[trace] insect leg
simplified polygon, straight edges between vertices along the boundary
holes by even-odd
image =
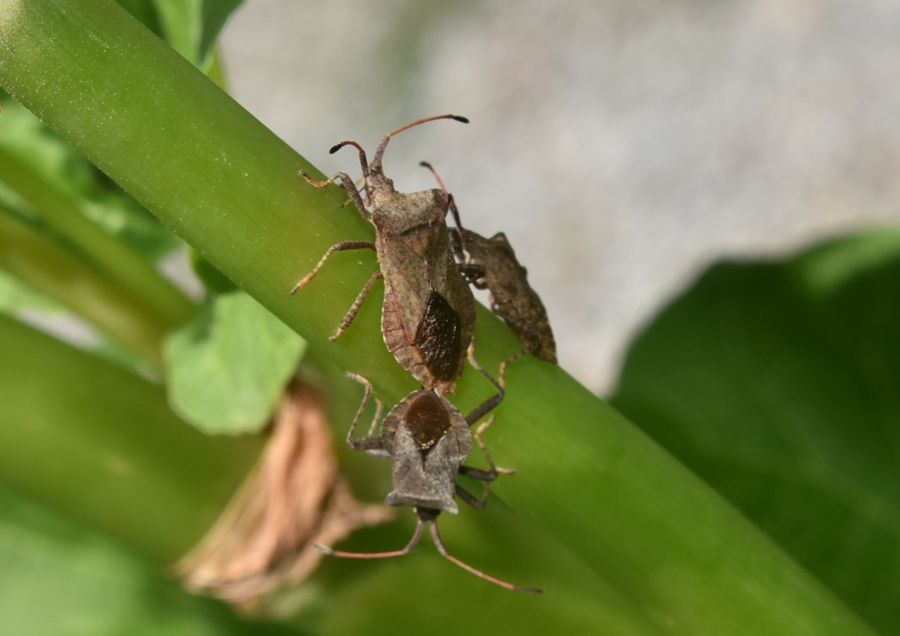
[[[351,325],[361,306],[368,294],[373,284],[379,279],[383,277],[382,271],[378,271],[372,275],[342,320],[340,327],[336,333],[328,339],[334,341]]]
[[[469,466],[460,466],[458,470],[459,474],[484,482],[484,490],[480,499],[456,484],[456,494],[467,503],[472,506],[479,509],[484,507],[488,500],[490,484],[500,474],[508,475],[515,474],[515,469],[497,468],[482,438],[483,433],[494,423],[496,417],[492,417],[476,429],[474,436],[491,468],[487,471]]]
[[[298,173],[309,183],[318,188],[324,188],[333,183],[339,178],[342,186],[348,193],[364,218],[371,221],[371,215],[366,208],[362,198],[352,179],[345,173],[338,173],[325,181],[320,182],[311,178],[305,171],[302,170]]]
[[[478,577],[510,590],[534,594],[538,594],[543,593],[541,589],[519,586],[500,580],[472,567],[449,554],[443,544],[435,521],[431,525],[431,533],[435,544],[440,554],[455,564]]]
[[[465,278],[467,283],[472,285],[479,289],[488,289],[487,285],[484,281],[478,280],[485,276],[486,270],[483,265],[474,263],[465,263],[461,262],[457,264],[457,266],[460,272]]]
[[[346,440],[349,446],[356,450],[382,450],[383,448],[380,437],[374,437],[373,433],[378,421],[380,420],[383,408],[382,402],[376,397],[376,412],[371,424],[366,438],[355,440],[353,438],[357,424],[373,392],[373,388],[370,382],[361,376],[347,372],[347,376],[361,384],[365,387],[365,391],[364,396],[348,432]]]
[[[462,487],[458,483],[455,487],[455,493],[467,504],[476,509],[482,509],[486,506],[489,493],[489,482],[485,480],[484,492],[482,498],[479,498]],[[465,467],[460,467],[460,474],[465,474],[461,469]]]
[[[357,249],[376,249],[375,244],[371,242],[361,241],[342,241],[330,247],[310,273],[297,283],[292,289],[290,293],[294,294],[308,283],[314,277],[330,255],[336,251],[343,251]]]
[[[499,382],[486,372],[474,357],[474,339],[469,345],[467,353],[468,359],[471,365],[484,375],[497,389],[498,393],[484,402],[480,405],[466,417],[466,423],[471,426],[498,405],[503,399],[505,392],[503,381],[503,372],[505,368],[501,364],[501,381]]]
[[[497,475],[501,474],[510,475],[515,474],[515,469],[510,469],[498,468],[495,464],[483,440],[483,434],[495,422],[495,417],[493,416],[476,429],[474,436],[484,455],[490,467],[490,472],[479,471],[487,475],[492,475],[490,480],[471,474],[469,476],[486,481],[492,481]]]
[[[354,182],[354,186],[358,189],[365,184],[365,174],[358,179]],[[368,190],[366,190],[366,196],[364,200],[364,204],[368,207],[371,203],[370,196],[369,198]],[[354,202],[352,198],[344,202],[341,207],[346,207]]]
[[[370,559],[388,558],[402,556],[410,553],[416,546],[420,540],[424,530],[424,522],[419,518],[415,533],[409,543],[401,550],[377,553],[361,553],[337,551],[317,544],[312,544],[318,549],[326,554],[343,558]]]

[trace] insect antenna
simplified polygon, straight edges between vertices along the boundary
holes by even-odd
[[[425,167],[430,170],[438,183],[440,188],[445,192],[448,190],[434,167],[430,163],[426,161],[420,161],[419,165]]]
[[[403,556],[410,553],[418,544],[423,534],[424,528],[424,523],[420,518],[415,532],[409,543],[402,550],[376,553],[362,553],[338,551],[314,543],[313,545],[318,549],[328,555],[344,558],[363,559],[372,559],[389,558]]]
[[[353,145],[359,152],[359,156],[364,178],[370,174],[366,155],[365,151],[360,144],[354,141],[343,141],[330,148],[329,154],[334,154],[343,147],[349,145]]]
[[[447,192],[447,188],[439,175],[433,166],[428,161],[421,161],[419,165],[425,167],[430,170],[438,183],[442,191]],[[451,212],[455,220],[456,225],[459,230],[463,229],[460,218],[458,209],[452,195],[449,195],[450,199],[449,206]]]
[[[523,592],[533,594],[541,594],[543,590],[536,588],[527,587],[515,585],[498,579],[472,567],[449,554],[443,544],[438,530],[436,521],[431,522],[431,532],[433,540],[440,554],[455,564],[478,577],[510,590]]]
[[[381,170],[383,155],[390,138],[395,135],[412,127],[435,120],[444,119],[452,119],[464,123],[469,123],[468,119],[464,117],[450,114],[435,116],[415,121],[387,134],[382,140],[377,149],[371,166],[373,170]]]

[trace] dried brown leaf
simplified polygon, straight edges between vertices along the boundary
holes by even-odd
[[[295,381],[283,397],[273,424],[272,436],[256,467],[214,526],[197,546],[175,566],[175,572],[187,589],[247,606],[260,596],[281,587],[301,582],[314,570],[323,555],[312,543],[330,545],[343,539],[356,529],[385,522],[393,517],[392,511],[384,506],[358,504],[339,472],[322,398],[313,388]]]

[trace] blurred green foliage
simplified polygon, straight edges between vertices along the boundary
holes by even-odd
[[[3,1],[4,30],[27,22],[28,38],[0,37],[0,71],[11,91],[33,79],[41,115],[131,191],[130,195],[14,100],[4,96],[0,130],[0,308],[16,318],[66,311],[102,333],[82,353],[7,318],[0,319],[0,390],[5,408],[0,433],[0,586],[2,633],[328,634],[405,632],[495,634],[500,631],[638,634],[871,634],[868,628],[714,493],[627,422],[558,369],[526,357],[509,369],[509,395],[488,438],[497,459],[521,471],[495,484],[500,499],[483,511],[441,520],[452,553],[499,576],[548,589],[538,600],[490,586],[453,567],[428,546],[404,560],[381,562],[327,560],[311,582],[272,600],[267,610],[290,620],[278,625],[248,622],[216,603],[190,597],[160,572],[200,536],[259,454],[263,439],[204,436],[184,424],[176,413],[206,432],[247,432],[263,426],[306,346],[283,322],[308,337],[344,431],[358,403],[359,389],[334,368],[370,371],[382,398],[397,399],[415,384],[386,354],[377,325],[377,291],[338,345],[326,341],[375,261],[338,259],[297,299],[286,292],[334,239],[371,237],[371,227],[342,205],[344,193],[307,188],[295,173],[310,166],[107,0],[80,0],[71,4]],[[885,231],[826,246],[786,263],[718,266],[660,317],[634,346],[615,404],[752,518],[836,593],[885,634],[896,631],[896,480],[893,313],[900,239]],[[123,0],[119,3],[194,65],[221,83],[213,42],[237,0]],[[207,295],[200,307],[159,273],[159,265],[185,246],[176,232],[196,249],[187,256]],[[480,310],[476,333],[481,361],[494,366],[519,346],[502,323]],[[348,549],[379,550],[398,548],[410,535],[412,514],[400,524],[357,534]],[[389,465],[341,449],[341,464],[360,482],[383,483]],[[469,372],[460,382],[459,408],[473,408],[492,388]],[[10,72],[10,50],[60,81],[48,82]],[[96,357],[113,347],[129,350],[112,365]],[[161,385],[164,341],[169,405]],[[145,63],[137,72],[129,54]]]
[[[690,291],[672,303],[637,339],[626,358],[619,390],[611,402],[732,502],[882,633],[900,633],[900,470],[900,230],[884,229],[831,242],[779,263],[723,263],[708,270]]]

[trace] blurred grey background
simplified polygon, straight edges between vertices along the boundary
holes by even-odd
[[[402,191],[434,187],[432,177],[417,162],[432,161],[457,200],[466,225],[486,235],[505,230],[547,306],[558,341],[561,364],[594,391],[610,392],[628,342],[648,319],[716,259],[774,257],[851,230],[900,220],[900,3],[895,0],[612,0],[608,1],[388,0],[384,2],[280,0],[248,0],[226,27],[220,46],[232,95],[252,113],[327,174],[340,170],[358,173],[357,157],[350,151],[328,156],[328,147],[340,140],[355,139],[372,151],[383,134],[416,118],[450,112],[467,116],[473,123],[435,122],[396,137],[385,156],[385,169]]]

